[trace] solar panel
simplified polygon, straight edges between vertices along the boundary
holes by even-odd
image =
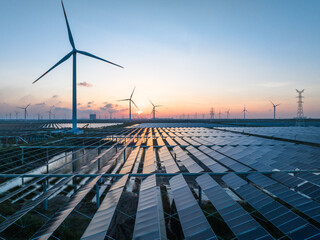
[[[185,149],[187,150],[199,160],[205,165],[213,172],[224,172],[228,170],[220,164],[215,161],[200,151],[196,148],[192,146],[189,146]],[[207,147],[203,146],[201,146],[205,148]],[[207,149],[209,149],[208,147]],[[211,151],[213,151],[212,149]]]
[[[134,232],[133,235],[133,239],[166,239],[165,223],[162,209],[162,205],[160,189],[156,186],[156,176],[152,175],[143,180],[141,186],[139,196],[139,200],[135,222]]]
[[[310,182],[320,186],[320,175],[318,175],[311,173],[305,172],[301,172],[295,175],[301,179],[306,180]]]
[[[245,184],[235,190],[237,194],[245,200],[253,207],[257,210],[268,220],[273,224],[281,231],[285,234],[292,233],[301,229],[307,229],[310,225],[308,222],[276,201],[268,195],[249,184]],[[239,179],[239,181],[243,181],[240,177],[233,175],[234,180]],[[318,234],[320,230],[318,230]]]
[[[178,146],[177,146],[173,148],[173,149],[176,155],[178,161],[179,159],[185,167],[186,167],[189,172],[193,173],[197,173],[203,171],[204,171],[192,158],[188,156],[186,152]]]
[[[131,172],[133,166],[135,162],[137,157],[140,150],[140,147],[136,147],[130,154],[123,166],[121,170],[120,169],[120,174],[126,174],[130,172]]]
[[[286,202],[290,205],[296,208],[315,220],[316,221],[320,222],[320,205],[317,203],[288,188],[284,186],[279,183],[275,182],[271,179],[267,180],[268,178],[267,177],[262,175],[262,174],[256,173],[254,177],[250,177],[250,175],[247,177],[256,184],[259,185],[278,197],[282,200]],[[312,205],[313,211],[311,211],[305,210],[303,206],[307,204],[311,207]],[[275,183],[273,184],[267,184],[271,182],[268,180],[270,180]]]
[[[225,182],[234,189],[236,189],[246,184],[247,184],[247,182],[236,175],[237,174],[231,173],[227,173],[229,174],[224,175],[222,178],[224,182]]]
[[[161,137],[157,137],[156,139],[158,147],[159,146],[165,146],[165,144],[162,138]]]
[[[94,240],[105,239],[105,237],[109,228],[111,221],[113,217],[120,198],[128,178],[128,174],[119,179],[116,183],[112,185],[106,196],[95,214],[92,219],[82,236],[81,239],[87,240],[91,239]]]
[[[180,145],[182,146],[186,146],[191,145],[179,137],[175,137],[174,140],[175,141]]]
[[[155,166],[156,160],[156,156],[154,155],[154,151],[153,147],[150,147],[145,150],[145,155],[143,167],[143,173],[148,174],[148,173],[152,173],[156,171],[156,164]]]
[[[22,209],[16,212],[3,221],[0,225],[0,232],[4,231],[7,228],[26,214],[41,203],[42,202],[48,198],[53,194],[60,188],[72,180],[73,177],[69,177],[67,178],[61,179],[60,181],[47,191],[43,193],[37,198],[34,200],[29,202],[25,205],[22,208]]]
[[[169,145],[170,146],[177,146],[177,143],[174,141],[173,141],[171,137],[169,137],[165,138],[165,139]]]
[[[277,183],[273,180],[259,173],[252,173],[248,175],[247,178],[248,179],[258,185],[264,188],[270,186],[274,184],[276,184]]]
[[[212,179],[208,174],[204,174],[196,178],[196,180],[210,201],[220,214],[224,220],[228,225],[238,239],[259,239],[263,237],[273,239],[268,232],[263,229],[250,215],[221,188],[219,184]],[[233,212],[237,210],[237,214],[231,217],[229,213]],[[227,209],[231,211],[222,211]]]
[[[198,204],[188,186],[185,180],[181,174],[171,178],[169,181],[172,191],[176,207],[178,212],[179,218],[181,224],[185,239],[217,239],[211,227]]]
[[[40,240],[48,239],[70,214],[82,200],[91,190],[96,183],[97,183],[100,178],[99,176],[93,179],[88,183],[80,188],[77,192],[72,198],[71,201],[66,204],[63,208],[63,210],[56,212],[54,216],[48,221],[33,235],[32,239],[42,239]]]
[[[165,167],[167,173],[176,173],[180,171],[179,168],[171,155],[167,147],[161,147],[159,150],[159,156],[160,160],[163,164]]]

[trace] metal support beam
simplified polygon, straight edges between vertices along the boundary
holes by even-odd
[[[64,178],[73,176],[78,177],[84,178],[89,177],[94,177],[98,176],[107,177],[121,177],[127,174],[111,174],[105,173],[107,174],[0,174],[0,178],[18,178],[16,177],[24,178],[22,177],[31,178],[53,177],[56,178]],[[128,175],[131,177],[147,177],[154,174],[157,176],[164,177],[172,177],[181,174],[185,176],[199,176],[206,173],[210,175],[217,176],[222,176],[228,173],[229,172],[223,172],[218,173],[214,172],[210,172],[190,173],[185,172],[181,173],[152,173],[148,174],[138,173],[129,173]],[[303,172],[316,173],[320,173],[320,171],[318,170],[300,170],[296,171],[283,171],[281,172],[292,173],[299,173]],[[274,171],[257,171],[254,173],[270,174],[274,173]],[[249,173],[247,172],[233,172],[234,174],[239,175],[246,175]]]
[[[100,197],[99,190],[100,186],[99,183],[96,183],[96,200],[97,208],[101,207],[100,206]]]

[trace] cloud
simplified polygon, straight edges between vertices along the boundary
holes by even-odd
[[[94,101],[90,101],[86,104],[90,105],[94,104]]]
[[[85,82],[81,82],[77,84],[78,86],[87,87],[92,87],[92,84]]]
[[[53,95],[52,98],[58,98],[58,95]]]
[[[53,110],[55,110],[55,112],[64,111],[71,111],[71,109],[70,108],[62,107],[57,107]]]
[[[43,103],[39,103],[33,104],[36,106],[44,106],[45,104],[45,102],[41,102]]]
[[[117,104],[107,103],[109,102],[104,102],[105,105],[102,107],[100,107],[100,110],[103,111],[107,111],[111,113],[113,113],[124,112],[128,110],[128,108],[121,108],[121,106]]]

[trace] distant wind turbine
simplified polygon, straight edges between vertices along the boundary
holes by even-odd
[[[271,101],[270,101],[273,106],[274,114],[274,119],[276,119],[276,107],[277,107],[281,104],[275,104]]]
[[[113,112],[111,111],[109,111],[110,117],[111,120],[112,118],[112,116]]]
[[[244,119],[246,119],[246,112],[248,112],[244,104],[244,108],[243,111],[242,111],[244,115]]]
[[[47,71],[37,79],[32,83],[34,83],[41,79],[44,76],[52,70],[59,65],[64,62],[72,56],[73,58],[73,92],[72,113],[72,132],[76,133],[80,131],[77,127],[77,95],[76,97],[77,91],[76,68],[76,55],[77,53],[103,61],[116,66],[119,67],[123,68],[123,67],[112,62],[106,60],[84,51],[77,50],[75,46],[73,38],[67,18],[67,17],[63,3],[63,1],[61,0],[61,2],[64,14],[68,32],[69,40],[70,43],[72,47],[72,50],[65,56]]]
[[[55,106],[51,106],[49,112],[48,110],[49,116],[49,120],[51,120],[52,110],[54,107]]]
[[[131,121],[131,103],[133,103],[138,110],[139,110],[139,109],[132,99],[135,89],[135,86],[130,96],[130,98],[126,99],[122,99],[117,101],[128,101],[129,103],[129,121]]]
[[[153,119],[154,121],[156,117],[156,111],[157,113],[156,109],[157,107],[161,107],[163,105],[154,105],[150,99],[149,100],[153,107],[152,109]]]
[[[25,107],[17,107],[24,110],[24,117],[26,121],[27,118],[27,108],[31,105],[29,104]]]
[[[230,110],[229,108],[226,112],[227,116],[227,119],[229,119]]]

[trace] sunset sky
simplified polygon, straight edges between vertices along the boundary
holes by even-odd
[[[149,0],[143,1],[89,0],[64,0],[71,29],[77,49],[86,51],[126,67],[122,69],[94,59],[78,55],[77,70],[78,90],[79,117],[87,118],[90,112],[98,112],[103,119],[111,109],[117,117],[127,116],[127,103],[116,100],[129,97],[134,86],[136,90],[133,99],[143,112],[143,117],[149,117],[152,109],[149,99],[163,107],[159,108],[158,117],[176,117],[184,114],[193,117],[197,112],[198,118],[209,117],[210,108],[214,107],[217,116],[220,109],[224,117],[226,110],[230,108],[230,118],[240,118],[244,103],[249,111],[248,118],[256,118],[273,117],[271,101],[281,104],[278,109],[278,118],[290,118],[296,116],[297,102],[295,89],[305,89],[304,110],[306,116],[320,118],[320,1],[281,1],[275,0],[227,1]],[[22,118],[22,112],[15,107],[30,104],[29,118],[34,118],[38,112],[46,118],[50,107],[54,104],[56,117],[71,117],[72,81],[72,60],[70,59],[55,69],[35,84],[31,84],[35,80],[71,50],[60,1],[56,0],[47,1],[39,0],[1,1],[0,16],[0,119],[11,113],[13,119],[17,110]]]

